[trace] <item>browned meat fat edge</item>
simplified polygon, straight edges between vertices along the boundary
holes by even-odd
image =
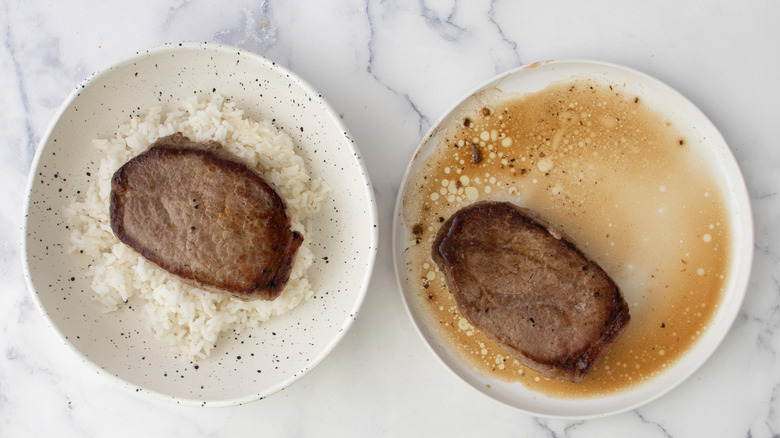
[[[600,338],[600,341],[583,350],[578,354],[573,354],[571,357],[561,361],[556,361],[549,364],[551,368],[539,367],[532,363],[527,365],[531,368],[541,373],[559,380],[567,380],[576,383],[581,383],[589,373],[599,357],[604,351],[608,349],[617,336],[624,331],[630,319],[627,307],[618,305],[618,309],[614,312],[609,320],[604,323],[605,328]],[[536,362],[543,363],[540,359],[532,356],[527,356]],[[491,338],[493,341],[500,342],[496,339]],[[519,351],[520,347],[514,347]]]
[[[271,270],[276,272],[277,274],[271,278],[266,284],[260,287],[260,289],[267,290],[275,297],[279,295],[288,281],[291,273],[295,254],[304,240],[302,235],[297,231],[292,230],[288,232],[285,244],[287,250],[282,257],[277,258],[278,264]]]
[[[479,329],[490,339],[496,342],[525,365],[551,378],[579,383],[586,377],[599,357],[625,329],[630,320],[628,307],[619,289],[604,271],[580,251],[577,246],[560,233],[543,223],[540,217],[536,213],[506,202],[498,202],[482,201],[463,208],[444,222],[438,232],[432,247],[432,257],[445,275],[446,284],[454,296],[463,316],[474,326]],[[613,299],[609,306],[612,310],[609,316],[604,322],[604,327],[598,339],[579,351],[554,361],[546,361],[530,355],[520,346],[508,344],[497,334],[482,330],[478,322],[472,318],[469,311],[461,307],[458,287],[453,278],[452,267],[460,262],[459,260],[447,260],[441,248],[443,244],[453,231],[462,211],[497,205],[508,206],[522,216],[528,224],[564,244],[586,262],[588,269],[592,269],[604,276],[614,290]]]
[[[109,212],[112,231],[124,243],[158,266],[176,275],[189,284],[214,292],[222,292],[246,301],[254,299],[272,300],[279,296],[289,279],[296,253],[304,239],[301,233],[290,228],[284,202],[262,177],[226,152],[221,149],[221,145],[217,142],[197,143],[197,147],[186,146],[190,140],[180,133],[167,137],[161,138],[135,159],[148,154],[164,153],[185,154],[193,154],[205,157],[217,165],[241,174],[267,187],[275,205],[279,208],[286,222],[286,228],[281,238],[274,244],[275,260],[257,276],[249,289],[237,288],[214,284],[206,279],[189,273],[175,264],[159,258],[144,244],[125,231],[122,218],[124,203],[119,200],[125,193],[125,166],[120,167],[112,177],[112,189]],[[173,143],[160,144],[167,139]]]

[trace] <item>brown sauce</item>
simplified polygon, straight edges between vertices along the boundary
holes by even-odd
[[[407,284],[414,288],[429,320],[462,356],[486,375],[508,381],[519,381],[530,389],[555,397],[587,397],[623,391],[660,374],[690,348],[705,330],[720,302],[730,262],[730,227],[721,185],[679,129],[621,85],[584,78],[558,82],[539,92],[499,101],[489,96],[475,96],[473,107],[460,113],[442,135],[435,151],[409,180],[404,197],[404,218],[411,240],[404,256]],[[631,323],[607,353],[601,356],[590,375],[580,384],[548,380],[523,366],[462,318],[436,264],[431,259],[431,244],[441,223],[463,206],[485,199],[510,201],[533,210],[571,238],[582,251],[602,267],[618,283],[630,307]]]

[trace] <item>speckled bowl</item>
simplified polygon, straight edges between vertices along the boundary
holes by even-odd
[[[372,187],[357,148],[338,115],[317,91],[285,68],[254,54],[221,45],[185,43],[165,46],[142,52],[86,79],[65,101],[40,144],[30,174],[24,236],[24,257],[27,280],[36,302],[57,333],[80,355],[83,361],[131,390],[190,405],[221,406],[241,404],[265,397],[294,382],[323,360],[344,335],[355,318],[367,289],[377,250],[377,212]],[[249,118],[275,119],[274,123],[292,135],[298,153],[305,158],[313,175],[319,176],[332,186],[334,195],[311,224],[318,240],[311,245],[317,259],[308,274],[316,296],[293,310],[264,324],[261,328],[223,336],[210,358],[194,363],[177,356],[145,329],[142,312],[122,311],[104,314],[91,298],[90,280],[85,274],[89,259],[83,255],[67,253],[68,233],[63,220],[63,205],[87,187],[87,172],[94,171],[100,159],[90,140],[111,135],[130,115],[143,114],[149,107],[162,104],[171,110],[196,93],[206,95],[217,92],[237,103]]]

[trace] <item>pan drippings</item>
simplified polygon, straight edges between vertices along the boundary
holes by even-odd
[[[419,290],[419,304],[427,310],[430,320],[463,356],[486,374],[509,381],[519,381],[531,389],[558,397],[579,397],[610,393],[628,388],[659,374],[693,345],[707,327],[720,301],[730,265],[731,230],[722,188],[691,139],[622,84],[577,78],[553,84],[539,92],[501,101],[488,93],[472,97],[473,105],[450,118],[436,150],[409,181],[404,197],[404,219],[412,240],[404,257],[408,282]],[[509,201],[538,212],[574,241],[616,281],[630,306],[631,324],[582,384],[548,381],[522,366],[463,319],[444,283],[444,277],[430,257],[431,244],[441,223],[463,206],[482,200]]]

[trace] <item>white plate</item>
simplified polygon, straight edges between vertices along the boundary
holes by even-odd
[[[85,363],[95,365],[101,374],[116,377],[125,387],[185,404],[216,406],[234,405],[263,398],[289,385],[322,361],[342,338],[354,319],[365,296],[377,249],[377,217],[373,190],[357,148],[339,117],[320,94],[293,73],[257,55],[226,46],[187,43],[160,47],[138,54],[90,77],[65,101],[40,144],[30,173],[24,235],[25,266],[28,284],[44,315],[63,339],[79,353]],[[311,244],[317,260],[308,273],[315,297],[284,315],[272,319],[256,330],[244,330],[239,336],[223,334],[210,359],[197,361],[197,366],[173,354],[147,331],[140,312],[103,313],[91,299],[90,280],[83,275],[89,260],[83,255],[67,253],[68,233],[63,222],[62,206],[87,186],[86,172],[95,170],[99,157],[90,140],[109,137],[132,115],[144,114],[148,108],[163,104],[168,110],[180,107],[183,101],[195,95],[210,95],[213,91],[231,100],[251,119],[275,119],[275,125],[292,135],[297,152],[305,158],[312,174],[323,178],[333,189],[333,196],[311,224],[319,240]]]
[[[753,230],[748,194],[740,171],[728,147],[717,129],[692,103],[666,85],[642,73],[622,67],[603,63],[582,61],[565,61],[541,63],[503,73],[480,86],[457,103],[434,124],[417,149],[403,178],[395,208],[393,231],[393,249],[396,274],[400,289],[409,314],[420,334],[440,360],[459,377],[478,391],[506,404],[536,415],[553,417],[584,418],[603,416],[633,409],[662,395],[683,381],[707,360],[727,333],[739,310],[747,285],[752,260]],[[420,171],[422,162],[435,150],[447,126],[474,98],[485,99],[486,94],[475,95],[485,90],[497,90],[498,96],[539,91],[554,82],[580,75],[597,76],[622,84],[647,99],[651,107],[683,126],[693,129],[703,140],[702,147],[709,152],[711,168],[723,178],[728,212],[733,226],[732,268],[722,301],[709,327],[689,351],[658,377],[631,389],[608,396],[570,399],[553,398],[530,390],[519,383],[510,383],[485,376],[467,363],[429,320],[419,298],[420,294],[415,285],[404,280],[403,253],[410,241],[409,224],[404,223],[403,214],[404,193],[410,177]]]

